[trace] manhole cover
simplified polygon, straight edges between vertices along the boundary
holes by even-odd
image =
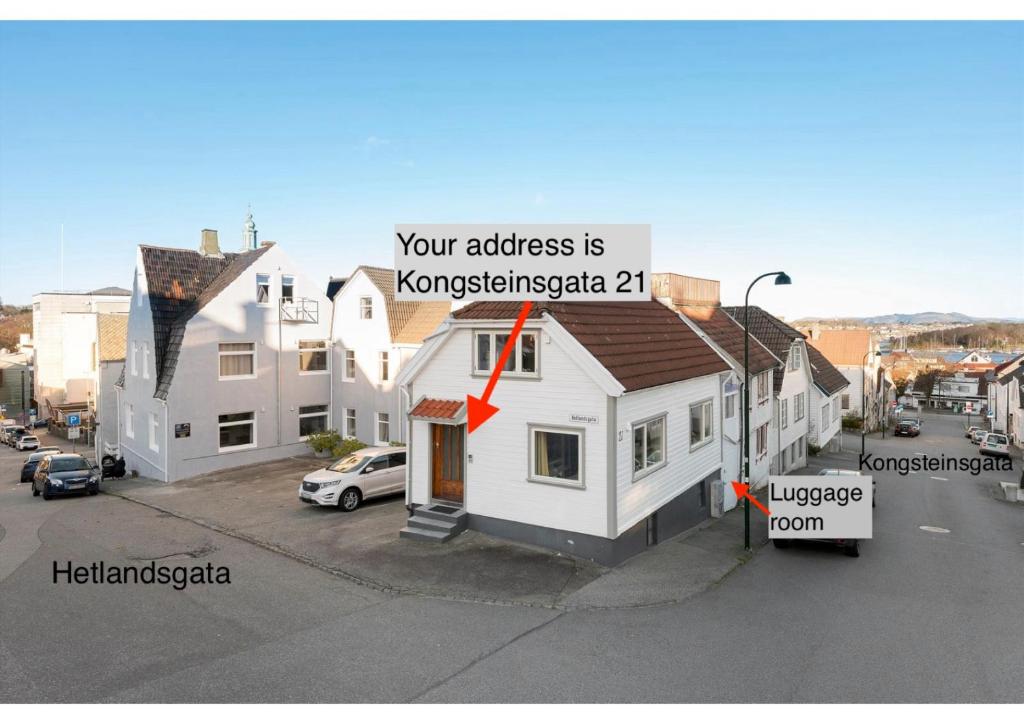
[[[927,532],[940,533],[950,533],[950,530],[945,528],[933,526],[921,525],[923,526],[919,526],[920,529]]]

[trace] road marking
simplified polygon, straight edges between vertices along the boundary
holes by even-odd
[[[950,530],[944,528],[932,526],[923,525],[918,528],[927,532],[941,533],[945,534],[950,532]]]
[[[942,477],[930,476],[931,479],[941,481],[948,481],[948,479]]]

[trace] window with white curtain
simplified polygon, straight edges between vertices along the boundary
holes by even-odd
[[[389,413],[377,412],[377,443],[384,445],[388,444],[390,440],[390,418]]]
[[[249,342],[219,344],[219,379],[223,380],[228,379],[255,378],[255,343]]]
[[[372,297],[366,296],[360,298],[360,319],[367,320],[372,319],[373,315],[372,301]]]
[[[298,344],[299,352],[299,369],[300,373],[326,373],[328,370],[328,363],[327,342],[324,340],[300,340]]]
[[[713,434],[713,403],[710,399],[690,406],[690,445],[691,449],[701,446],[711,441]]]
[[[534,482],[546,482],[584,488],[583,475],[583,431],[565,428],[552,428],[536,426],[528,426],[529,433],[530,459],[529,479]]]
[[[355,380],[356,370],[356,362],[355,351],[351,349],[344,350],[344,360],[342,374],[343,381],[351,382]]]

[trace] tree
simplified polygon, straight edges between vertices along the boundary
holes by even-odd
[[[0,319],[0,349],[6,348],[11,351],[16,350],[22,333],[32,333],[32,313],[30,309],[28,310],[21,310]]]

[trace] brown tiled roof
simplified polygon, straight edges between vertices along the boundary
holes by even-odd
[[[677,310],[693,322],[739,364],[743,365],[744,355],[744,330],[737,322],[718,306],[697,306],[686,305],[677,306]],[[749,373],[754,374],[774,368],[780,361],[751,334],[749,349]]]
[[[465,400],[450,400],[442,399],[424,398],[409,412],[410,416],[415,417],[437,419],[456,419],[460,414],[465,403]]]
[[[98,332],[98,356],[100,361],[117,361],[126,359],[128,314],[97,314]]]
[[[221,257],[209,256],[187,249],[140,246],[154,328],[155,361],[157,373],[155,397],[165,400],[172,381],[187,321],[213,299],[272,246],[268,245],[242,253],[226,253]]]
[[[865,354],[871,350],[871,335],[868,329],[825,329],[820,331],[818,338],[808,340],[808,344],[813,345],[834,365],[852,366],[859,367],[863,365]]]
[[[806,348],[812,372],[813,381],[826,395],[830,396],[849,386],[849,382],[845,376],[829,362],[819,350],[808,344]]]
[[[452,305],[448,302],[431,302],[397,301],[394,294],[394,270],[380,267],[362,266],[356,270],[362,269],[384,297],[392,343],[405,344],[418,344],[437,329],[450,313]]]
[[[648,302],[535,302],[528,318],[537,319],[546,313],[553,318],[596,358],[628,392],[729,370],[727,363],[673,311],[653,299]],[[475,302],[454,312],[453,316],[458,319],[483,320],[504,320],[517,318],[522,306],[521,302]]]

